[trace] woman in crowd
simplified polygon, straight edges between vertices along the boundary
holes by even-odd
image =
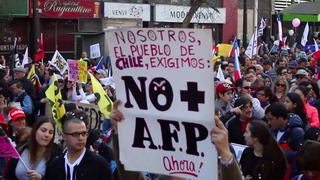
[[[309,126],[309,123],[307,119],[306,112],[304,106],[304,104],[301,98],[298,94],[294,93],[288,93],[285,99],[285,101],[284,103],[288,111],[288,112],[293,113],[299,116],[303,123],[303,126],[304,130],[307,130]]]
[[[63,100],[69,100],[69,101],[73,100],[73,81],[69,81],[67,77],[64,82],[65,82],[64,85],[63,89],[61,91]]]
[[[55,130],[54,128],[55,126],[54,122],[47,117],[42,116],[35,123],[32,129],[28,144],[25,149],[22,150],[21,154],[21,158],[24,162],[20,160],[12,159],[11,158],[6,179],[13,180],[15,179],[24,180],[30,179],[35,180],[40,180],[45,173],[48,162],[54,157],[61,154],[61,150],[58,146],[53,143],[54,140]]]
[[[282,77],[277,77],[273,83],[272,86],[272,91],[273,93],[276,97],[279,102],[284,103],[287,92],[288,94],[289,87],[288,83],[286,79]]]
[[[295,90],[294,92],[298,94],[301,98],[304,104],[305,109],[308,121],[309,121],[310,127],[318,127],[320,126],[318,110],[314,107],[310,105],[310,104],[307,100],[308,92],[307,88],[304,86],[298,86]]]
[[[248,146],[243,152],[240,162],[241,168],[244,176],[246,180],[252,179],[253,180],[257,179],[268,180],[281,180],[285,177],[287,167],[286,163],[286,159],[282,151],[273,136],[267,124],[261,121],[250,121],[247,127],[244,136]]]

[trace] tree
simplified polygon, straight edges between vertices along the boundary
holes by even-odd
[[[218,13],[219,13],[219,10],[215,7],[212,5],[211,6],[210,0],[191,0],[191,7],[184,20],[182,24],[183,29],[184,28],[187,28],[189,25],[192,19],[192,18],[197,11],[203,3],[207,4],[208,6],[212,8]]]

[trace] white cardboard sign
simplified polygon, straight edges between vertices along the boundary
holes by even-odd
[[[117,87],[116,92],[123,105],[120,109],[125,116],[125,120],[118,126],[120,150],[120,159],[127,170],[144,171],[182,177],[189,179],[217,179],[217,154],[215,148],[210,139],[210,130],[214,127],[213,86],[213,73],[211,59],[211,30],[187,29],[143,29],[135,28],[133,29],[111,30],[106,33],[110,55],[114,72],[114,79]]]
[[[94,44],[90,46],[90,58],[92,59],[101,57],[100,48],[100,47],[99,43],[95,44]]]

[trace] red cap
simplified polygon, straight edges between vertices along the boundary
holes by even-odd
[[[216,88],[216,93],[217,97],[220,93],[223,93],[230,90],[234,90],[236,88],[232,86],[233,85],[225,82],[223,83],[219,83]]]
[[[24,111],[18,108],[12,108],[9,112],[9,119],[14,121],[21,117],[26,118],[25,113],[23,112]]]

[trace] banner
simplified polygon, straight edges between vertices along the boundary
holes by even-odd
[[[68,66],[67,62],[63,57],[58,51],[59,50],[56,50],[53,56],[51,61],[49,61],[49,65],[50,64],[56,68],[61,74],[64,74],[65,70],[67,70]]]
[[[126,170],[143,171],[181,177],[189,179],[217,179],[217,154],[215,148],[210,139],[210,131],[214,126],[213,120],[214,116],[213,98],[213,74],[211,58],[211,30],[197,29],[144,29],[133,29],[113,30],[106,33],[110,55],[114,72],[117,97],[124,105],[120,108],[126,119],[118,125],[120,152],[120,159]]]
[[[70,81],[74,81],[87,82],[87,75],[88,71],[87,64],[85,61],[77,60],[73,60],[69,59],[67,60],[68,66],[68,80]]]
[[[19,158],[20,155],[19,154],[15,148],[12,144],[8,137],[6,135],[2,128],[0,126],[0,157],[8,157],[17,158],[15,159]]]

